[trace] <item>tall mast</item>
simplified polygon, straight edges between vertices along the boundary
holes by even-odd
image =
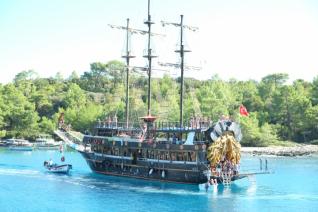
[[[130,37],[129,22],[129,18],[127,18],[126,33],[126,48],[125,55],[121,56],[124,58],[126,58],[126,91],[125,108],[125,120],[126,128],[130,127],[129,126],[129,68],[130,58],[132,58],[136,57],[131,55],[130,44]]]
[[[151,47],[151,25],[155,23],[151,21],[150,8],[150,0],[148,0],[148,19],[143,23],[146,24],[148,27],[148,41],[147,50],[147,54],[143,55],[143,57],[148,59],[148,92],[147,96],[148,100],[147,114],[148,116],[151,115],[151,74],[152,62],[152,58],[154,58],[157,56],[153,55],[153,53]]]
[[[191,31],[196,31],[199,29],[196,27],[185,25],[183,25],[183,15],[180,15],[181,21],[180,19],[180,23],[176,23],[161,21],[161,22],[163,26],[167,25],[171,25],[176,27],[180,27],[180,49],[176,50],[175,51],[175,52],[180,54],[180,58],[181,58],[180,64],[165,63],[161,63],[161,65],[168,66],[176,67],[180,67],[181,72],[181,76],[180,95],[180,112],[179,125],[181,129],[183,126],[183,104],[184,84],[184,53],[188,52],[192,52],[190,50],[186,50],[184,47],[183,34],[184,27],[185,28]],[[188,66],[187,68],[192,69],[198,69],[198,67],[192,67]]]
[[[184,127],[183,126],[183,105],[184,81],[184,52],[183,35],[183,15],[181,15],[180,28],[180,51],[179,49],[181,60],[180,68],[181,70],[181,78],[180,95],[180,128]],[[178,52],[177,50],[176,52]]]
[[[148,46],[147,51],[143,56],[144,58],[148,58],[148,62],[149,66],[147,71],[148,73],[148,115],[150,115],[150,108],[151,98],[150,100],[151,92],[150,93],[151,85],[151,64],[152,58],[157,57],[153,55],[153,52],[150,44],[151,36],[164,36],[166,35],[155,33],[151,33],[151,25],[154,24],[151,20],[150,11],[150,1],[148,0],[148,19],[144,23],[149,26],[147,31],[138,29],[130,28],[129,25],[129,19],[127,19],[127,25],[125,26],[120,26],[116,25],[108,24],[111,28],[115,29],[126,30],[126,41],[127,39],[125,55],[121,56],[126,59],[126,92],[125,109],[126,127],[128,127],[129,123],[129,64],[130,58],[136,57],[131,55],[130,45],[130,35],[135,34],[143,35],[148,34]]]

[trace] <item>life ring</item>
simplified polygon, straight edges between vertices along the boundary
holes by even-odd
[[[166,170],[162,170],[161,177],[164,178],[165,178],[165,174],[166,176],[165,171]]]
[[[153,171],[154,171],[153,168],[151,168],[148,173],[150,175],[152,175]]]

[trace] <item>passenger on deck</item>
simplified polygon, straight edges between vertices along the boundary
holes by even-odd
[[[112,121],[111,120],[111,119],[109,115],[107,119],[108,129],[110,126]]]
[[[212,125],[212,121],[210,117],[209,116],[207,122],[208,120],[208,126],[211,126]]]
[[[177,142],[177,137],[175,133],[173,135],[173,144],[176,144]]]
[[[193,128],[194,128],[194,117],[191,117],[190,120],[190,127]]]
[[[140,137],[140,141],[143,141],[146,135],[147,131],[147,124],[144,124],[142,130]]]
[[[48,160],[48,165],[51,166],[53,165],[53,160],[50,158],[49,162]]]
[[[233,169],[233,174],[236,175],[238,174],[239,169],[239,165],[238,164],[234,164]]]
[[[231,162],[228,160],[226,160],[225,163],[225,172],[229,173],[230,175],[231,173],[233,168]]]
[[[218,176],[219,175],[217,171],[215,166],[214,165],[211,169],[212,175],[214,176]]]
[[[116,115],[114,115],[113,120],[113,127],[117,128],[117,124],[118,120]]]

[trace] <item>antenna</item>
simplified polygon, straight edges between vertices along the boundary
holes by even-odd
[[[181,77],[180,96],[180,128],[184,127],[183,126],[183,107],[184,79],[184,53],[190,52],[192,51],[184,49],[183,34],[183,29],[187,29],[194,32],[198,30],[198,27],[189,26],[187,25],[183,25],[183,15],[180,15],[181,21],[180,19],[180,23],[176,23],[170,22],[161,21],[163,27],[166,25],[171,25],[176,27],[180,27],[180,48],[181,49],[175,50],[175,52],[180,54],[181,62],[178,66],[178,64],[169,63],[163,65],[175,67],[180,67],[181,71]]]

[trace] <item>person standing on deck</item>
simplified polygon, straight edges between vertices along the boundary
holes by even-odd
[[[113,118],[113,123],[114,123],[113,127],[117,128],[117,122],[118,120],[116,114],[115,114]]]
[[[107,119],[108,128],[110,128],[111,123],[111,119],[109,115]]]

